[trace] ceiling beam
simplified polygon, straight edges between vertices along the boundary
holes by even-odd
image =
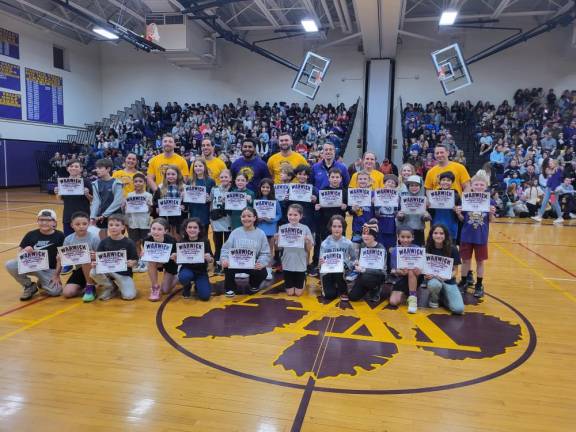
[[[335,9],[337,13],[339,23],[343,33],[349,33],[352,31],[347,28],[346,23],[344,19],[342,11],[339,4],[338,0],[332,0]]]
[[[138,13],[122,4],[116,0],[107,0],[109,3],[121,9],[121,11],[128,13],[130,15],[139,21],[143,23],[147,22],[146,21],[145,18]]]
[[[288,19],[287,19],[285,14],[283,11],[276,2],[275,0],[268,0],[267,2],[271,7],[267,9],[270,11],[274,10],[275,14],[282,25],[288,25],[289,23]]]
[[[553,14],[557,11],[549,10],[530,11],[502,13],[500,16],[503,17],[511,17],[534,16],[544,16]],[[439,21],[440,16],[429,16],[427,17],[420,17],[406,18],[404,22],[428,22]],[[485,18],[489,18],[492,16],[489,14],[471,14],[469,15],[459,15],[458,18],[460,20],[473,19]]]
[[[262,13],[266,19],[270,22],[275,29],[280,27],[279,23],[269,10],[268,10],[266,5],[264,4],[263,0],[254,0],[254,3]]]
[[[500,2],[494,11],[491,17],[491,19],[496,19],[500,17],[500,16],[504,11],[513,1],[511,0],[501,0]]]
[[[335,28],[335,25],[328,6],[327,1],[328,0],[321,0],[321,4],[325,14],[328,20],[330,28],[333,29]]]
[[[351,19],[348,6],[347,0],[340,0],[340,4],[342,8],[344,19],[346,23],[346,27],[348,28],[349,32],[353,32],[353,28]]]

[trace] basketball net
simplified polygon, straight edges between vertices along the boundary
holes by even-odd
[[[322,78],[321,74],[317,74],[314,79],[314,84],[315,82],[316,87],[320,86],[322,82]]]
[[[441,68],[443,67],[439,68],[437,72],[438,78],[441,82],[442,81],[444,80],[446,76],[443,68]]]
[[[152,24],[147,25],[146,34],[146,40],[156,43],[159,42],[160,38],[157,25],[154,23],[150,23]]]

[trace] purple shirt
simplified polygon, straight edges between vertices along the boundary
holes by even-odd
[[[464,218],[461,234],[461,243],[468,243],[472,244],[485,245],[488,243],[489,231],[490,213],[482,212],[463,212]],[[495,206],[495,202],[491,200],[491,206]]]
[[[264,178],[270,178],[271,176],[266,163],[257,156],[247,161],[243,156],[232,163],[231,170],[232,174],[234,177],[240,172],[244,174],[248,181],[247,188],[256,193],[260,182]]]

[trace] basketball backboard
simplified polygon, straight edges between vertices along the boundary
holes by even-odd
[[[454,92],[473,83],[472,80],[458,44],[454,44],[431,53],[432,58],[434,63],[436,72],[446,95]]]
[[[313,100],[325,76],[325,74],[331,61],[330,59],[320,56],[312,52],[308,52],[292,85],[293,90]]]

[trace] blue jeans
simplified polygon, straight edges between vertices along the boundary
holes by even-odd
[[[211,295],[211,288],[208,277],[206,273],[198,273],[188,268],[182,267],[178,274],[178,278],[180,282],[184,287],[191,284],[191,282],[195,281],[196,292],[200,300],[206,301],[210,299]]]
[[[538,216],[542,216],[544,214],[546,207],[550,200],[551,196],[554,192],[548,186],[545,190],[545,194],[540,208],[538,212]],[[558,196],[556,196],[556,199],[552,205],[553,208],[557,218],[563,217],[562,216],[562,212],[560,208]]]
[[[435,278],[432,279],[428,280],[427,287],[430,292],[430,297],[435,299],[436,302],[440,295],[442,296],[445,305],[453,314],[463,314],[464,310],[464,304],[462,296],[456,284],[448,284]]]

